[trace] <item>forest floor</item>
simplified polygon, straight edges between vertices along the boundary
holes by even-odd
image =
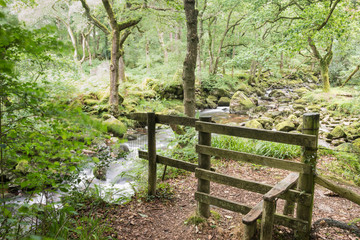
[[[95,213],[99,217],[103,219],[113,229],[108,234],[114,239],[207,239],[242,239],[243,227],[240,214],[215,207],[211,207],[213,215],[208,220],[198,225],[186,224],[187,220],[196,213],[196,203],[194,196],[197,186],[197,179],[192,174],[172,179],[166,180],[174,192],[173,198],[169,200],[163,199],[156,199],[149,201],[135,197],[127,205],[111,205],[99,207]],[[328,225],[326,219],[331,219],[343,223],[346,227],[354,220],[353,228],[360,228],[360,206],[336,195],[323,187],[316,185],[311,239],[332,239],[337,240],[348,239],[352,240],[360,239],[359,232],[355,233]],[[259,167],[232,161],[218,161],[216,165],[216,171],[230,175],[258,181],[264,183],[273,184],[284,178],[289,173],[283,170]],[[217,184],[211,183],[211,194],[253,206],[261,200],[262,195]],[[287,228],[276,225],[273,239],[293,239],[293,231]],[[318,159],[318,170],[326,170],[326,163],[332,159],[324,156]],[[360,193],[360,188],[348,185],[343,185],[356,192]],[[278,200],[278,211],[281,211],[284,204],[284,200]]]

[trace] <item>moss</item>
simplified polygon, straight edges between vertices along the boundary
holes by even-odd
[[[284,121],[276,125],[275,127],[277,131],[283,131],[288,132],[292,130],[295,130],[295,126],[294,123],[291,122],[287,120],[288,121]]]
[[[122,122],[115,118],[111,118],[105,121],[104,122],[105,126],[106,125],[108,132],[113,134],[116,137],[123,137],[123,136],[126,132],[127,128],[126,127]]]
[[[190,216],[184,223],[184,224],[189,225],[189,224],[194,225],[198,225],[205,222],[206,220],[206,219],[202,217],[198,214],[197,214]]]
[[[254,119],[252,120],[251,120],[245,123],[245,127],[250,128],[263,129],[263,127],[261,123]]]
[[[346,134],[344,130],[341,126],[336,126],[330,133],[330,134],[332,137],[333,138],[339,138],[346,137]]]
[[[28,161],[26,160],[20,160],[16,166],[15,170],[23,174],[29,173],[31,171],[31,167]]]
[[[92,106],[96,105],[100,103],[98,100],[92,99],[85,99],[84,102],[85,105]]]

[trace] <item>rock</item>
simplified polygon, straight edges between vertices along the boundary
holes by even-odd
[[[300,95],[300,96],[306,93],[306,92],[310,92],[309,91],[307,88],[303,87],[301,88],[295,89],[294,92]]]
[[[94,177],[100,180],[105,181],[106,181],[106,175],[107,171],[106,167],[102,166],[98,166],[94,168],[93,171]]]
[[[255,105],[243,92],[239,91],[235,93],[231,99],[230,104],[230,113],[238,113],[242,114],[253,107],[255,107]]]
[[[217,97],[213,95],[209,95],[207,98],[207,101],[210,101],[216,103],[218,102],[218,98]]]
[[[208,97],[206,100],[207,105],[208,103],[209,108],[213,109],[217,108],[217,104],[213,101],[212,102],[211,98]]]
[[[119,149],[123,152],[127,153],[131,151],[130,150],[127,144],[121,144],[119,147]]]
[[[274,89],[276,90],[272,90],[269,95],[271,97],[277,98],[280,97],[285,96],[285,94],[282,90]]]
[[[356,148],[353,144],[349,143],[343,143],[339,145],[335,148],[336,151],[351,152],[356,152]]]
[[[294,123],[295,127],[298,127],[300,123],[299,119],[293,114],[292,114],[286,119],[289,121],[293,123]]]
[[[358,138],[352,142],[353,145],[357,153],[360,153],[360,138]]]
[[[304,105],[296,104],[294,104],[293,107],[294,111],[295,110],[305,111],[306,109]]]
[[[360,128],[356,128],[356,126],[357,125],[354,124],[344,127],[344,131],[347,137],[347,139],[352,140],[359,138],[360,138]]]
[[[287,120],[282,122],[281,122],[275,126],[275,128],[277,131],[281,131],[288,132],[296,129],[294,123],[291,122]]]
[[[258,88],[254,88],[254,93],[255,91],[256,95],[260,97],[260,96],[264,96],[265,94],[265,93],[262,89]]]
[[[245,93],[248,97],[249,96],[254,92],[253,86],[252,88],[251,86],[244,83],[242,83],[238,86],[237,91],[241,91]]]
[[[296,130],[300,132],[302,132],[303,128],[303,123],[300,123]]]
[[[23,174],[27,174],[27,173],[31,172],[32,167],[30,165],[28,161],[23,159],[24,160],[20,160],[17,164],[15,168],[15,170]]]
[[[291,102],[291,99],[287,97],[281,97],[277,100],[281,103],[286,103]]]
[[[199,109],[203,109],[207,108],[207,103],[206,105],[205,99],[202,99],[196,98],[196,108]]]
[[[338,126],[335,127],[330,133],[329,137],[326,138],[330,138],[330,136],[334,139],[346,137],[346,134],[342,127],[338,125]]]
[[[102,116],[103,119],[106,120],[114,117],[110,114],[104,113]]]
[[[270,118],[264,117],[263,117],[259,119],[256,119],[258,122],[262,124],[263,128],[268,130],[272,130],[272,128],[274,120]]]
[[[104,104],[108,104],[110,96],[110,91],[108,90],[100,92],[99,93],[98,91],[97,96],[100,100],[100,103]],[[123,103],[124,99],[118,92],[119,101],[119,105],[121,105]]]
[[[254,110],[255,113],[262,112],[266,112],[268,109],[264,106],[257,106]]]
[[[137,138],[137,136],[133,134],[126,134],[125,133],[124,138],[130,141],[138,139]]]
[[[100,103],[99,100],[93,99],[85,99],[84,102],[85,105],[92,106],[96,105]]]
[[[312,106],[308,106],[308,110],[312,112],[320,112],[320,108],[321,110],[320,106],[316,105],[310,105]]]
[[[221,97],[218,102],[218,106],[229,106],[230,104],[230,98],[226,97]]]
[[[245,123],[245,127],[250,128],[263,129],[263,127],[261,123],[254,119],[249,121],[248,121]]]
[[[294,101],[296,103],[302,105],[307,105],[307,101],[303,99],[298,99]]]
[[[230,97],[230,95],[229,91],[228,91],[224,89],[217,88],[213,88],[210,93],[210,94],[215,96],[219,98],[222,97],[227,96],[225,97]]]
[[[103,122],[107,127],[108,132],[112,133],[115,137],[119,137],[122,138],[126,132],[127,128],[126,127],[122,122],[117,119],[113,117]]]
[[[331,142],[331,144],[335,145],[333,146],[338,146],[344,143],[345,141],[345,139],[343,138],[339,138],[341,139],[336,139]]]

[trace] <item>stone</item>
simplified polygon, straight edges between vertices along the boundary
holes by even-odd
[[[102,166],[96,166],[93,170],[94,177],[100,180],[105,181],[106,181],[106,175],[107,171],[106,167]]]
[[[216,103],[218,102],[218,98],[217,97],[213,95],[209,95],[207,98],[207,101],[210,101]]]
[[[298,104],[294,104],[293,107],[294,111],[295,110],[305,111],[306,109],[304,105]]]
[[[271,97],[277,98],[282,97],[286,95],[282,90],[274,89],[276,90],[272,90],[269,95]]]
[[[256,106],[255,105],[242,91],[241,91],[239,91],[235,93],[231,99],[230,104],[230,113],[238,113],[242,114],[244,113],[248,110]]]
[[[262,112],[266,112],[268,109],[264,106],[257,106],[254,110],[255,113]]]
[[[126,127],[122,122],[117,119],[113,117],[103,122],[107,127],[108,132],[113,134],[115,137],[119,137],[122,138],[126,132],[127,128]]]
[[[231,99],[227,97],[221,97],[218,102],[218,106],[229,106],[230,104]]]
[[[288,132],[296,129],[294,123],[291,122],[287,120],[282,122],[281,122],[275,126],[275,128],[277,131],[281,131]]]
[[[360,153],[360,138],[358,138],[352,142],[353,145],[357,153]]]
[[[199,109],[203,109],[207,108],[207,103],[206,105],[205,99],[202,99],[196,98],[196,108]]]
[[[303,99],[298,99],[293,102],[295,103],[303,105],[306,105],[307,103],[307,101]]]
[[[208,97],[206,100],[206,102],[209,107],[209,108],[213,109],[217,108],[217,104]]]
[[[253,86],[252,88],[251,86],[244,83],[242,83],[238,86],[237,91],[241,91],[245,93],[248,97],[249,96],[254,92]]]
[[[302,95],[310,91],[306,88],[304,87],[296,89],[295,88],[294,92],[300,95]]]
[[[277,100],[281,103],[287,103],[291,102],[291,99],[287,97],[281,97]]]
[[[259,119],[256,119],[258,122],[262,124],[263,128],[268,130],[272,130],[272,128],[274,120],[271,118],[263,117]]]
[[[30,170],[32,169],[28,161],[23,159],[24,160],[20,160],[17,164],[15,168],[15,170],[23,174],[26,174],[32,171]]]
[[[130,151],[129,146],[126,144],[120,144],[119,148],[122,152],[129,153]]]
[[[263,127],[261,123],[254,119],[249,121],[248,121],[245,123],[245,127],[250,128],[263,129]]]
[[[308,106],[308,110],[312,112],[320,112],[321,108],[320,106],[316,105],[310,105],[312,106]]]
[[[330,134],[332,137],[334,139],[346,137],[346,134],[344,130],[341,126],[339,126],[339,125],[335,127],[330,133]],[[329,136],[328,138],[330,138]]]
[[[356,152],[356,147],[351,143],[343,143],[339,145],[335,148],[336,151],[351,152]]]

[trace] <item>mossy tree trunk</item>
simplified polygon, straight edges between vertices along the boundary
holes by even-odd
[[[197,22],[198,12],[195,8],[195,0],[184,0],[184,6],[186,18],[187,32],[187,52],[183,67],[183,78],[184,100],[185,114],[190,117],[194,117],[196,108],[195,95],[195,72],[197,56],[197,47],[198,43],[197,28]]]
[[[311,37],[308,37],[308,43],[310,47],[315,58],[319,61],[320,65],[321,75],[323,83],[323,91],[325,92],[329,92],[330,90],[329,67],[333,57],[332,46],[332,41],[328,47],[327,47],[325,56],[321,56],[314,42]]]

